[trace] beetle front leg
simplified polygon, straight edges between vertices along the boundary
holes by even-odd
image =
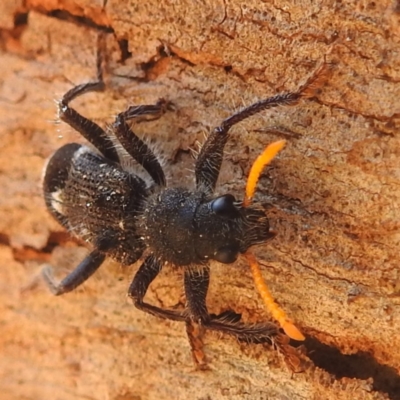
[[[229,137],[229,131],[231,127],[256,114],[268,109],[280,106],[290,106],[295,105],[303,98],[307,98],[312,97],[325,81],[329,73],[331,65],[327,63],[322,63],[304,84],[295,92],[282,93],[257,102],[235,113],[227,118],[217,127],[210,134],[201,149],[196,161],[195,172],[197,188],[204,190],[209,194],[213,194],[219,174],[223,158],[224,147]]]

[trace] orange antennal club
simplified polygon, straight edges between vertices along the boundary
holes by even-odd
[[[306,340],[304,336],[300,331],[287,316],[285,312],[277,305],[272,296],[269,290],[262,277],[259,264],[256,259],[254,255],[250,252],[246,252],[244,255],[250,265],[252,271],[253,277],[254,282],[257,289],[266,306],[269,310],[274,318],[278,321],[281,327],[285,331],[286,335],[295,340],[300,341]]]
[[[255,192],[258,181],[262,171],[266,165],[270,163],[277,154],[284,146],[287,141],[284,140],[274,142],[267,146],[261,155],[256,159],[251,168],[248,178],[246,186],[246,191],[245,198],[243,202],[243,206],[246,207],[250,204]]]

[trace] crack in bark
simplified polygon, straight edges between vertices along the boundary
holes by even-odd
[[[97,23],[89,17],[75,15],[65,10],[54,10],[43,13],[45,15],[56,18],[62,20],[74,23],[79,25],[83,25],[90,28],[93,28],[100,31],[108,33],[114,33],[114,29],[108,25],[102,25]]]
[[[314,365],[326,371],[337,379],[348,378],[363,380],[368,380],[372,379],[372,390],[387,394],[390,400],[400,400],[400,376],[394,368],[383,364],[378,363],[372,355],[363,351],[359,351],[354,354],[348,355],[341,353],[339,349],[325,344],[313,337],[308,337],[304,345],[307,350],[307,355],[312,361]]]
[[[28,11],[35,11],[42,14],[55,17],[64,20],[70,21],[100,30],[110,29],[111,24],[105,10],[106,0],[103,5],[104,6],[96,7],[97,6],[83,8],[73,2],[58,2],[59,8],[54,8],[52,4],[42,4],[45,3],[35,0],[26,0],[25,9]]]
[[[364,113],[360,111],[358,111],[348,108],[348,106],[341,105],[340,103],[323,100],[323,101],[317,98],[312,98],[319,104],[334,109],[342,110],[347,112],[352,115],[361,116],[368,120],[375,120],[381,122],[391,122],[397,118],[400,118],[400,113],[393,113],[392,115],[388,116],[373,114]]]

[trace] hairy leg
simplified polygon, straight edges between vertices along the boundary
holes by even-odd
[[[94,91],[103,91],[105,86],[100,73],[98,73],[98,81],[78,85],[69,90],[61,99],[58,104],[58,111],[60,119],[65,122],[78,132],[95,147],[107,158],[112,161],[118,162],[119,158],[114,144],[109,136],[99,125],[83,116],[68,104],[74,99],[86,93]]]
[[[68,104],[74,99],[86,93],[96,91],[103,91],[105,87],[102,70],[102,47],[100,43],[97,55],[97,76],[96,81],[78,85],[69,90],[61,99],[58,104],[58,111],[60,119],[65,122],[78,132],[95,147],[107,158],[112,161],[119,162],[119,156],[113,140],[107,132],[94,122],[83,116]],[[150,148],[139,138],[134,133],[126,122],[131,119],[149,116],[157,118],[165,111],[167,102],[160,100],[157,104],[149,105],[131,106],[124,112],[118,114],[112,127],[115,135],[128,154],[144,167],[144,168],[158,185],[165,186],[165,175],[159,162]]]
[[[118,114],[115,121],[112,126],[113,131],[118,140],[129,155],[137,161],[150,175],[156,184],[162,186],[166,185],[165,175],[161,166],[157,158],[153,152],[131,129],[127,122],[128,120],[138,118],[145,116],[154,116],[158,117],[165,111],[166,101],[160,100],[157,104],[149,105],[131,106],[124,112]]]
[[[205,189],[210,195],[214,190],[219,174],[223,158],[223,153],[225,145],[229,137],[228,133],[231,127],[244,120],[262,111],[272,108],[280,106],[297,104],[301,98],[305,98],[312,97],[317,89],[321,86],[326,79],[330,68],[329,64],[324,63],[318,68],[305,84],[300,87],[299,91],[279,94],[257,102],[247,107],[225,119],[220,126],[216,127],[208,137],[201,150],[196,161],[195,172],[197,188]]]
[[[201,269],[190,269],[185,272],[185,288],[190,318],[194,321],[199,323],[207,329],[218,331],[236,336],[240,340],[259,343],[267,341],[272,342],[272,338],[279,334],[279,327],[271,322],[259,323],[251,325],[240,322],[241,316],[233,311],[226,311],[218,315],[209,314],[205,303],[209,282],[209,268],[203,268]]]
[[[128,290],[128,295],[133,301],[135,306],[139,309],[155,316],[176,321],[185,321],[189,318],[185,311],[179,311],[160,308],[144,302],[143,300],[148,289],[151,283],[162,269],[162,265],[157,261],[153,255],[149,255],[144,261],[137,272]]]

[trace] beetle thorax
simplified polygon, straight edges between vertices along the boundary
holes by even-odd
[[[195,262],[199,262],[196,254],[195,243],[196,230],[193,224],[197,207],[198,207],[204,194],[198,193],[194,193],[182,188],[171,188],[150,196],[145,207],[141,226],[141,230],[146,244],[153,250],[154,254],[162,260],[177,265],[188,265]]]

